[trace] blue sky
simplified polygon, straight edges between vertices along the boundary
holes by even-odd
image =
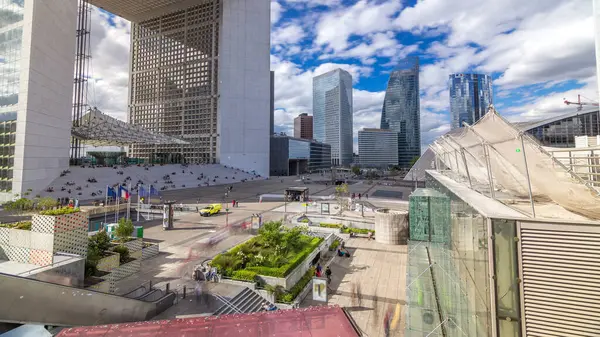
[[[272,42],[271,68],[276,72],[275,92],[277,109],[275,119],[277,130],[291,133],[293,117],[302,112],[312,113],[312,76],[340,67],[350,71],[354,78],[354,134],[362,127],[378,127],[387,79],[396,62],[409,54],[419,56],[421,64],[421,123],[423,147],[449,129],[447,78],[450,73],[477,72],[491,75],[494,80],[494,102],[500,113],[515,121],[537,119],[568,112],[575,108],[563,105],[563,98],[576,99],[578,93],[597,101],[592,0],[406,0],[271,0]],[[129,23],[95,10],[92,31],[93,66],[96,78],[101,78],[94,87],[94,96],[98,106],[108,113],[123,118],[127,105],[127,67],[129,51]]]

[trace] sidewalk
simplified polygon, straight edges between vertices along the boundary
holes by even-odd
[[[404,336],[404,314],[407,256],[407,246],[397,246],[385,245],[362,238],[353,238],[346,241],[346,247],[351,254],[350,258],[335,257],[330,266],[332,273],[332,282],[330,286],[333,290],[333,294],[328,294],[328,305],[338,305],[345,308],[350,314],[360,329],[370,337],[379,336],[384,336],[383,325],[383,318],[388,307],[395,308],[398,302],[402,307],[400,324],[390,336]],[[302,307],[325,305],[325,303],[313,301],[310,293],[301,304]],[[355,284],[360,284],[363,301],[353,300],[352,291]]]

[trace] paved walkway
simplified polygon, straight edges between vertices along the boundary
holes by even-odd
[[[401,308],[400,323],[390,336],[403,336],[405,314],[404,310],[405,298],[407,255],[407,246],[396,246],[384,245],[361,237],[347,240],[346,247],[351,254],[351,258],[344,258],[336,257],[330,266],[332,271],[332,284],[333,294],[329,294],[328,305],[339,305],[346,308],[361,330],[365,332],[368,337],[384,336],[383,321],[386,311],[390,306],[395,309],[396,305],[400,304]],[[313,301],[310,293],[300,306],[304,307],[320,305],[325,303]],[[353,299],[353,288],[360,283],[362,300]]]

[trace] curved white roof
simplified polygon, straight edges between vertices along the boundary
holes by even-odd
[[[151,132],[141,127],[124,122],[102,113],[98,109],[94,108],[89,110],[79,121],[79,126],[75,126],[75,121],[72,130],[72,136],[79,139],[84,143],[88,145],[99,146],[128,146],[134,144],[166,145],[171,144],[190,144],[180,139],[164,135]]]

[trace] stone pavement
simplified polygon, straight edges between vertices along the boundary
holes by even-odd
[[[391,307],[395,309],[396,305],[400,303],[401,309],[400,322],[395,330],[391,334],[391,336],[404,336],[404,309],[406,290],[407,245],[397,246],[385,245],[362,238],[354,238],[346,241],[346,247],[351,254],[350,258],[335,257],[330,266],[332,271],[332,282],[330,286],[334,292],[328,295],[328,305],[339,305],[346,308],[360,329],[369,337],[375,337],[384,336],[383,320],[387,309]],[[302,303],[301,307],[325,305],[321,302],[314,302],[310,293]],[[356,284],[360,284],[362,300],[353,299],[353,288]]]

